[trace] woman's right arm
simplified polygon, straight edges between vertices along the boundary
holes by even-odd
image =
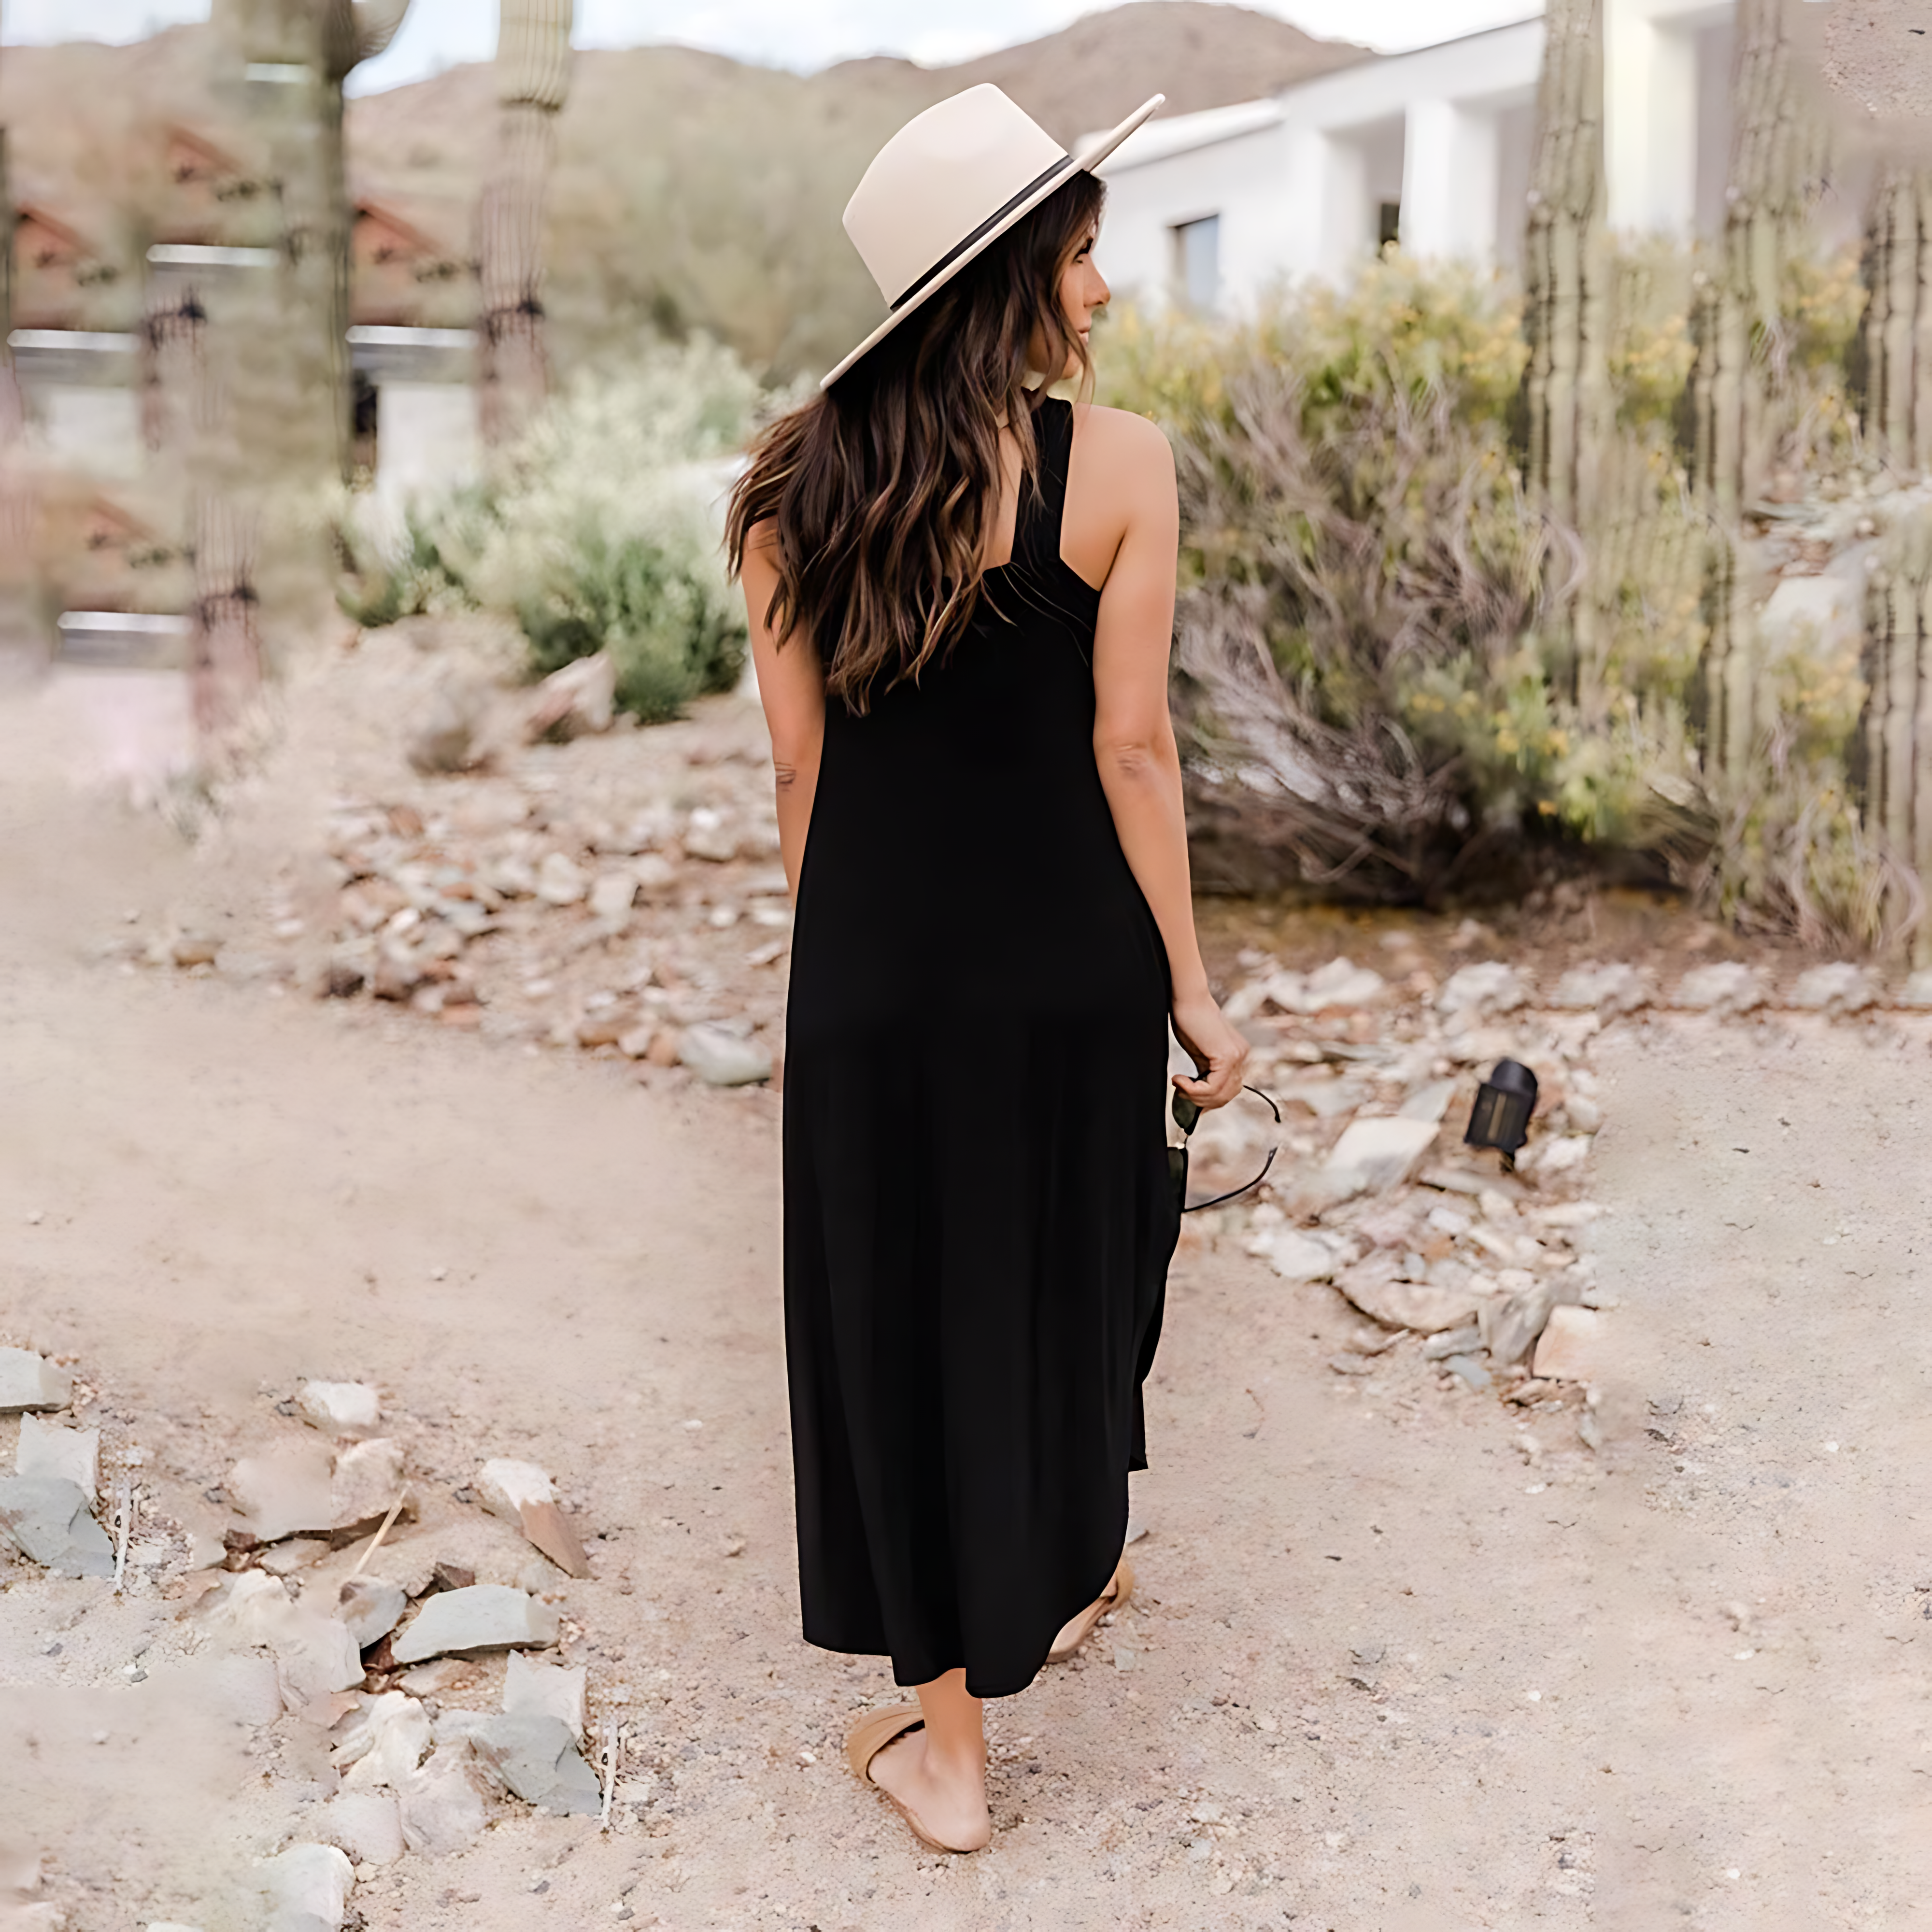
[[[772,741],[781,850],[788,881],[794,900],[814,799],[824,735],[825,694],[822,668],[810,640],[795,633],[782,648],[765,621],[779,578],[775,528],[768,520],[754,527],[746,541],[741,573],[758,685]]]

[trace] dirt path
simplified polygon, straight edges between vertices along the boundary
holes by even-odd
[[[369,1928],[1405,1928],[1908,1926],[1927,1912],[1925,1610],[1916,1266],[1928,1181],[1915,1084],[1926,1053],[1840,1030],[1802,1045],[1784,1021],[1698,1042],[1673,1024],[1606,1042],[1599,1278],[1622,1298],[1602,1454],[1438,1380],[1405,1343],[1374,1376],[1338,1377],[1327,1360],[1360,1325],[1328,1288],[1287,1287],[1229,1240],[1191,1234],[1178,1262],[1149,1418],[1154,1468],[1136,1480],[1138,1596],[1078,1662],[990,1708],[996,1844],[970,1861],[927,1856],[842,1763],[842,1720],[891,1688],[883,1665],[813,1652],[798,1640],[778,1298],[776,1096],[647,1087],[621,1061],[539,1054],[373,1010],[82,963],[78,952],[130,907],[163,903],[181,860],[152,825],[108,823],[15,775],[0,803],[0,1022],[2,1338],[76,1356],[101,1390],[110,1448],[137,1442],[184,1518],[304,1376],[375,1381],[436,1506],[400,1541],[457,1547],[449,1491],[490,1454],[544,1462],[592,1529],[592,1578],[562,1586],[568,1658],[589,1665],[592,1708],[630,1726],[614,1829],[508,1807],[470,1850],[362,1869],[352,1902]],[[245,1925],[209,1888],[299,1830],[333,1784],[322,1736],[293,1720],[250,1729],[202,1693],[179,1606],[140,1576],[124,1600],[0,1568],[0,1816],[79,1932],[177,1919],[213,1932]]]

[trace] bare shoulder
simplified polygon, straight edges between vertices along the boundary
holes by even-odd
[[[1075,409],[1075,446],[1109,470],[1123,466],[1137,481],[1171,478],[1174,472],[1172,452],[1164,433],[1152,420],[1132,412],[1096,404]]]

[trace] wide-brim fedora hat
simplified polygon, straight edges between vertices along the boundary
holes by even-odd
[[[1166,97],[1157,93],[1112,130],[1082,144],[1077,153],[1066,151],[995,85],[981,82],[922,112],[892,136],[871,163],[844,212],[843,224],[888,304],[888,316],[821,380],[820,388],[828,388],[950,280],[1076,172],[1094,169],[1158,110]]]

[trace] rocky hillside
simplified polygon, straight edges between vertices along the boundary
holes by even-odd
[[[1178,112],[1248,99],[1368,56],[1361,47],[1321,40],[1262,13],[1202,0],[1137,0],[1082,19],[1058,34],[956,66],[926,69],[899,58],[866,58],[805,76],[671,46],[580,54],[561,127],[553,204],[553,303],[561,358],[620,346],[642,326],[708,330],[779,374],[824,368],[877,320],[878,295],[838,226],[839,211],[869,158],[897,125],[932,101],[982,80],[996,82],[1064,140],[1111,123],[1156,90]],[[0,62],[0,119],[8,128],[17,189],[113,251],[140,231],[146,154],[170,123],[208,128],[224,112],[198,74],[205,29],[177,28],[131,47],[8,48]],[[454,250],[465,250],[495,126],[490,70],[473,64],[352,103],[348,122],[351,163],[359,188],[403,207]]]

